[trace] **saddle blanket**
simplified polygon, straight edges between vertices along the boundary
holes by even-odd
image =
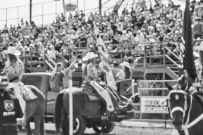
[[[26,101],[30,101],[38,98],[36,94],[34,93],[33,92],[29,87],[28,89],[25,85],[23,88],[22,96],[23,94],[23,99]]]

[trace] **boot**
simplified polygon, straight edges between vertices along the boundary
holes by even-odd
[[[133,107],[131,103],[123,103],[122,101],[118,101],[114,98],[112,98],[112,100],[114,107],[118,114],[126,114],[127,112],[128,111],[133,109]]]
[[[120,97],[111,91],[109,91],[109,93],[111,97],[113,103],[116,109],[116,107],[119,109],[123,109],[121,110],[125,109],[123,110],[129,110],[133,109],[133,107],[131,103],[126,102],[122,101]]]

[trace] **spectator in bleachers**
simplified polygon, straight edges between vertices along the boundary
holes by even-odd
[[[203,25],[201,21],[200,23],[200,18],[198,17],[195,18],[196,22],[195,21],[193,29],[194,37],[196,40],[198,37],[202,38],[203,30]]]
[[[144,45],[143,43],[147,44],[152,43],[159,41],[167,42],[166,45],[177,52],[180,47],[175,45],[182,42],[177,41],[176,37],[181,37],[182,31],[182,26],[183,16],[182,12],[179,7],[169,4],[168,8],[165,5],[161,6],[152,7],[153,12],[146,9],[141,9],[133,7],[130,9],[125,8],[122,13],[122,15],[118,14],[118,16],[113,15],[104,13],[103,18],[96,12],[89,15],[90,16],[85,15],[83,11],[79,11],[74,14],[70,14],[66,21],[65,15],[60,14],[52,24],[43,27],[35,25],[33,21],[31,24],[21,19],[21,23],[15,28],[13,24],[9,29],[6,25],[4,29],[0,35],[3,41],[3,46],[10,46],[10,42],[16,39],[16,44],[11,44],[17,47],[19,46],[28,47],[29,52],[35,51],[43,56],[44,52],[48,49],[50,42],[53,46],[51,47],[56,49],[54,50],[47,50],[48,54],[54,59],[58,59],[56,54],[60,53],[64,55],[68,58],[71,53],[67,50],[73,47],[88,47],[91,45],[95,45],[96,41],[92,26],[92,21],[96,21],[95,22],[100,31],[101,36],[106,45],[110,51],[118,54],[113,58],[120,58],[125,56],[132,57],[132,53],[130,53],[131,47],[135,50],[138,57],[142,54]],[[194,30],[195,38],[201,33],[196,33]],[[113,44],[123,44],[123,47],[118,46]],[[88,18],[87,22],[84,18],[84,15]],[[195,23],[193,28],[196,28],[197,23]],[[178,35],[176,32],[177,28],[179,30]],[[131,46],[127,45],[129,44],[134,44]],[[41,44],[37,45],[39,41]],[[55,53],[50,53],[52,51]]]

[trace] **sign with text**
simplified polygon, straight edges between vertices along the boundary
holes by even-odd
[[[164,102],[166,98],[167,97],[141,97],[141,112],[144,113],[168,113],[168,109],[167,104],[168,103]]]

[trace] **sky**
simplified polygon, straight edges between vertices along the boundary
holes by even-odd
[[[6,19],[7,21],[7,26],[10,26],[10,24],[16,25],[20,22],[21,18],[24,18],[24,20],[29,20],[29,1],[31,0],[0,0],[0,29],[3,28],[6,23]],[[62,12],[63,12],[62,4],[62,0],[61,1],[49,0],[32,0],[33,6],[33,8],[32,12],[33,18],[32,18],[35,22],[37,24],[46,24],[53,23],[51,22],[55,19],[56,15],[61,13]],[[99,0],[78,0],[79,8],[79,10],[84,10],[85,8],[85,12],[88,13],[94,9],[98,9],[99,4]],[[107,7],[112,7],[113,4],[114,6],[117,0],[109,0],[111,1],[104,6]],[[66,3],[77,3],[77,0],[66,0]],[[106,2],[108,0],[102,0],[102,3]],[[42,7],[42,3],[44,3],[43,5],[43,9]],[[42,16],[43,14],[43,18]]]
[[[15,25],[17,26],[18,22],[19,24],[22,17],[24,21],[25,20],[29,20],[29,1],[31,0],[0,0],[0,29],[2,29],[7,22],[7,26],[10,26],[10,24]],[[43,23],[44,24],[48,24],[52,23],[55,18],[57,14],[63,12],[62,4],[62,0],[57,1],[53,0],[32,0],[33,2],[33,14],[32,12],[33,17],[32,20],[38,25]],[[84,10],[85,8],[85,12],[87,15],[92,11],[96,11],[92,9],[98,9],[99,4],[99,0],[71,0],[66,0],[66,4],[69,3],[77,3],[77,1],[79,6],[79,10]],[[103,11],[108,10],[106,11],[111,12],[114,5],[116,4],[117,0],[110,0],[107,4],[103,5]],[[125,7],[131,8],[129,7],[132,6],[132,2],[135,1],[135,2],[138,0],[126,0],[123,4],[124,8]],[[109,0],[102,0],[102,3],[104,3]],[[179,1],[179,0],[173,0],[175,1]],[[164,0],[162,1],[166,1],[168,0]],[[181,0],[180,1],[184,1],[185,0]],[[67,15],[69,14],[68,12]]]

